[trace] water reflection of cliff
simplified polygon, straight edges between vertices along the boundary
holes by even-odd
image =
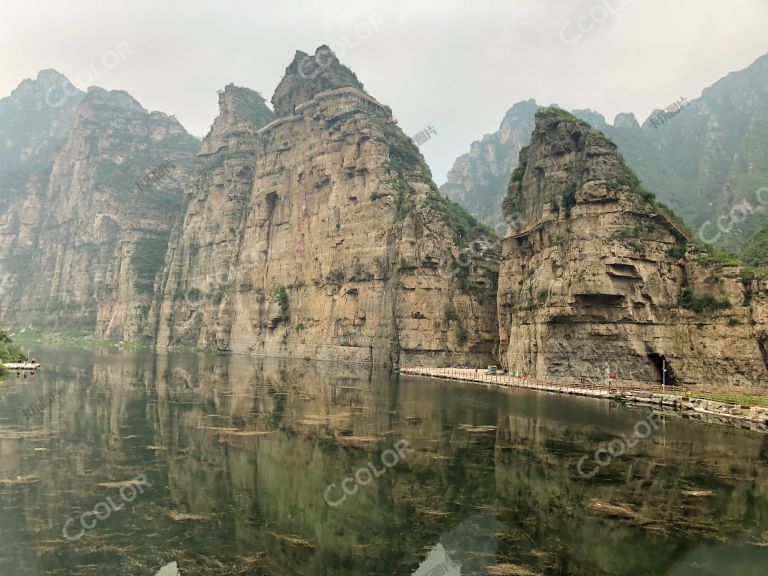
[[[0,480],[34,476],[28,483],[0,484],[0,574],[153,574],[156,567],[176,560],[183,574],[424,574],[432,551],[438,550],[465,574],[615,574],[688,574],[694,564],[716,570],[737,565],[745,575],[765,565],[768,524],[768,469],[762,435],[674,420],[588,481],[577,474],[575,462],[618,434],[630,434],[641,414],[592,400],[522,392],[507,393],[421,380],[398,380],[388,374],[329,364],[186,355],[155,356],[147,353],[135,356],[53,357],[58,366],[42,371],[32,386],[16,386],[0,391]],[[126,480],[144,471],[153,489],[76,542],[61,538],[61,524],[112,493],[98,484]],[[404,438],[416,451],[334,509],[322,499],[327,486],[352,474]],[[22,407],[53,386],[65,389],[42,415],[24,423]]]

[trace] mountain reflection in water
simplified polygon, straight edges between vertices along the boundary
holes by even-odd
[[[623,434],[631,437],[634,425],[649,414],[602,401],[523,391],[501,391],[452,382],[402,378],[383,371],[324,363],[200,355],[42,350],[36,353],[45,365],[32,380],[9,377],[0,388],[0,575],[312,575],[613,575],[764,574],[768,561],[768,466],[764,434],[665,416],[663,426],[588,479],[578,475],[577,462]],[[338,507],[329,506],[322,497],[327,487],[376,462],[401,439],[415,450],[362,485]],[[24,408],[55,389],[41,413],[25,419]],[[144,473],[149,483],[129,501],[125,484]],[[71,517],[70,534],[83,532],[79,539],[67,540],[61,530]]]

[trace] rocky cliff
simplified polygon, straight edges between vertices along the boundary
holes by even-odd
[[[638,179],[619,156],[615,145],[602,134],[566,112],[553,108],[538,112],[530,146],[522,151],[504,202],[506,216],[520,223],[504,240],[498,295],[501,360],[511,371],[526,371],[540,378],[577,378],[661,381],[661,368],[667,365],[667,382],[768,385],[768,371],[766,350],[768,313],[766,283],[756,279],[754,272],[729,263],[721,263],[689,241],[691,235],[680,221],[641,186]]]
[[[298,52],[272,99],[278,117],[271,122],[265,105],[255,100],[252,92],[248,107],[260,110],[259,114],[237,114],[245,90],[228,87],[220,98],[220,113],[197,158],[196,185],[180,228],[174,233],[168,255],[162,293],[153,311],[159,345],[185,344],[243,353],[374,363],[481,363],[492,360],[496,330],[494,296],[497,282],[490,236],[465,212],[438,193],[419,151],[394,123],[390,110],[366,93],[353,73],[341,65],[330,50],[323,46],[312,56]]]
[[[509,175],[517,166],[519,151],[528,144],[534,125],[534,116],[539,107],[533,99],[513,105],[506,114],[497,132],[484,136],[481,141],[472,142],[469,153],[459,156],[447,176],[447,182],[439,189],[451,199],[463,205],[484,223],[495,228],[500,227],[503,221],[500,206],[505,194]]]
[[[40,125],[47,137],[29,136],[10,147],[23,149],[23,158],[39,158],[34,170],[14,172],[20,176],[15,188],[5,188],[0,196],[8,199],[8,206],[0,215],[0,322],[14,328],[31,327],[46,331],[84,330],[109,338],[132,338],[140,333],[149,310],[156,275],[163,266],[170,229],[183,208],[183,188],[198,144],[174,118],[158,112],[148,112],[126,93],[92,88],[84,95],[74,92],[62,76],[43,72],[36,81],[27,81],[14,93],[13,100],[23,88],[26,101],[35,103],[26,113],[25,125]],[[4,116],[3,133],[10,133],[17,115]],[[6,174],[14,169],[12,156],[0,162]],[[74,96],[61,100],[66,87]],[[51,90],[52,82],[64,87]]]
[[[633,114],[618,114],[611,125],[601,114],[588,110],[573,110],[574,114],[605,134],[616,144],[628,163],[656,195],[685,219],[700,240],[737,250],[759,229],[768,216],[768,133],[768,54],[743,70],[730,74],[704,90],[700,98],[692,98],[688,104],[666,103],[672,112],[657,110],[641,125]],[[532,100],[514,105],[507,113],[499,131],[471,144],[471,152],[457,159],[442,190],[486,222],[493,223],[505,185],[501,179],[517,165],[519,148],[526,144],[538,105]]]
[[[64,143],[79,104],[85,94],[72,86],[66,77],[53,70],[42,70],[35,79],[25,79],[8,97],[0,99],[0,193],[0,212],[6,210],[14,200],[26,193],[28,186],[38,187],[46,185],[55,154]]]

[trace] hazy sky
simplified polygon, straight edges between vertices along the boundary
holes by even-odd
[[[634,112],[642,122],[653,108],[664,108],[681,97],[694,98],[706,87],[729,72],[743,68],[768,51],[768,0],[270,0],[138,0],[111,2],[87,0],[0,0],[0,52],[5,56],[0,75],[0,97],[8,94],[23,78],[34,77],[39,69],[56,68],[83,89],[88,82],[107,88],[127,90],[148,109],[175,114],[192,134],[204,136],[217,113],[217,90],[231,82],[256,89],[269,98],[297,49],[307,52],[326,42],[378,100],[391,106],[406,133],[412,135],[431,125],[438,133],[421,147],[440,185],[456,157],[469,149],[470,142],[496,130],[506,110],[518,100],[533,98],[544,104],[556,102],[567,108],[593,108],[611,120],[618,111]]]

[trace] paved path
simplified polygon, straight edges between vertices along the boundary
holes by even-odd
[[[489,384],[505,387],[522,388],[584,396],[599,397],[612,397],[616,395],[616,390],[610,391],[608,386],[589,385],[585,387],[554,383],[534,380],[527,377],[518,377],[508,374],[498,374],[494,375],[486,374],[484,370],[448,368],[404,367],[400,369],[400,374],[406,374],[444,379],[448,379]]]

